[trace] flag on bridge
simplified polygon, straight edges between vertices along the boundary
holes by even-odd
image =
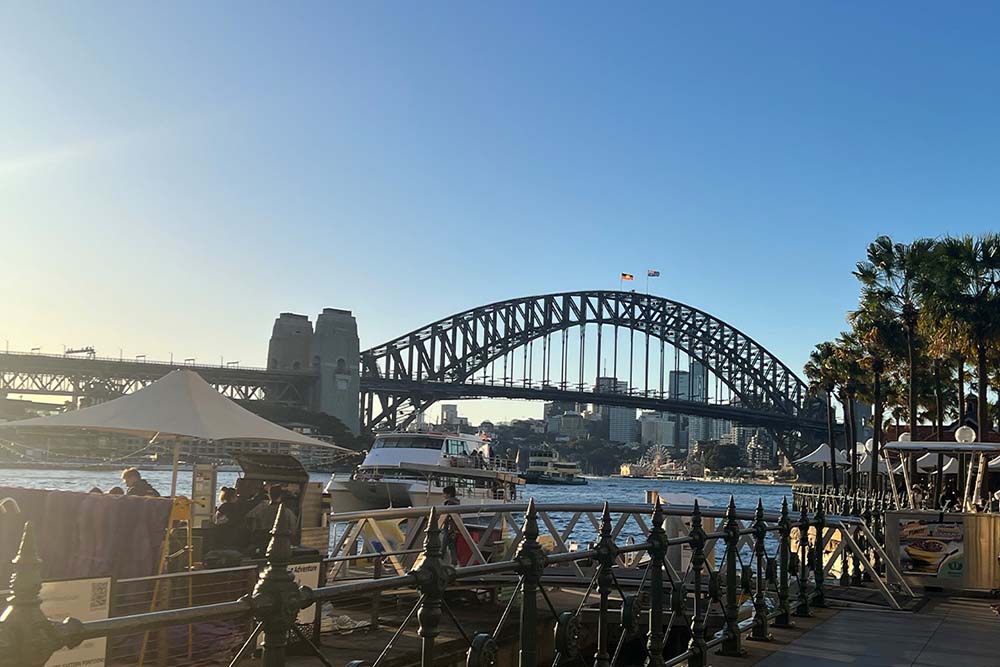
[[[647,272],[647,277],[660,277],[660,271],[658,270],[649,269]]]
[[[634,275],[629,273],[623,273],[625,272],[621,273],[621,280],[626,281],[633,281],[634,279]]]

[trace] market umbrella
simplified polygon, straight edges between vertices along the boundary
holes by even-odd
[[[95,406],[50,416],[10,422],[0,424],[0,432],[14,433],[57,429],[123,433],[146,438],[151,441],[170,440],[222,441],[238,440],[306,445],[347,452],[351,450],[312,438],[269,421],[252,413],[221,394],[195,372],[186,368],[171,372],[141,390]],[[175,460],[171,493],[176,491],[176,459],[177,449],[175,445]]]

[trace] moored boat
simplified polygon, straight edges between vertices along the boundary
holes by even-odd
[[[492,504],[514,501],[517,496],[517,485],[521,483],[513,461],[493,456],[488,442],[476,435],[428,432],[393,432],[379,434],[361,465],[348,477],[333,475],[326,488],[333,512],[340,513],[400,507],[440,505],[444,503],[446,487],[454,487],[460,504]]]
[[[589,482],[582,476],[582,471],[577,463],[562,461],[556,452],[548,448],[530,450],[528,467],[522,475],[525,482],[531,484],[566,485],[585,485]]]

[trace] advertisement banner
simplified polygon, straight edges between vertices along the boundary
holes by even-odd
[[[73,617],[82,621],[107,619],[109,615],[111,578],[99,578],[49,582],[43,583],[41,591],[42,611],[48,618],[60,620],[66,617]],[[49,660],[44,667],[101,667],[105,664],[106,638],[88,639],[75,648],[64,648],[55,652]]]
[[[964,571],[964,525],[962,519],[957,517],[944,521],[924,519],[899,519],[899,548],[900,566],[903,574],[937,577],[945,579],[961,579]]]

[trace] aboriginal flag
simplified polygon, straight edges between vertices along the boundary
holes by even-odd
[[[626,281],[633,281],[634,279],[634,275],[629,273],[621,273],[621,280]]]

